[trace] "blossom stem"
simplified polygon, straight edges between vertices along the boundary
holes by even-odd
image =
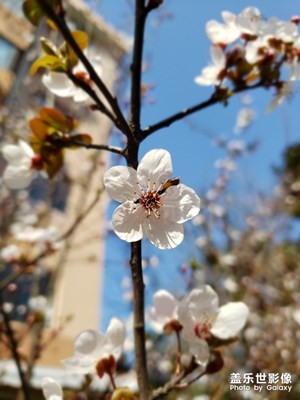
[[[177,361],[175,370],[175,374],[178,375],[179,375],[181,368],[181,360],[182,350],[181,341],[180,332],[176,330],[175,333],[176,333],[177,345]]]
[[[110,381],[114,391],[115,389],[116,391],[117,387],[115,381],[112,374],[111,373],[107,374],[109,375]]]
[[[166,395],[167,394],[172,390],[179,387],[182,380],[199,367],[195,362],[194,358],[193,357],[190,363],[186,368],[182,370],[180,374],[176,376],[168,382],[163,386],[157,389],[152,392],[151,400],[159,399]]]
[[[189,386],[200,379],[202,377],[206,374],[206,371],[202,371],[202,372],[194,377],[194,378],[187,382],[177,385],[176,388],[185,388]]]

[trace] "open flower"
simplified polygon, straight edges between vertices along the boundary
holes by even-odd
[[[62,72],[49,71],[43,75],[42,80],[43,83],[51,92],[60,97],[73,97],[75,102],[83,102],[87,100],[89,96],[86,92],[79,87],[74,84],[66,74]],[[90,86],[94,85],[90,79],[89,75],[81,62],[79,62],[74,68],[72,72],[75,76],[83,81]],[[102,69],[101,62],[99,58],[95,58],[90,61],[96,71],[100,76]]]
[[[42,388],[43,394],[46,400],[63,400],[63,392],[61,387],[59,383],[57,383],[54,379],[50,378],[44,378],[42,381]]]
[[[153,305],[150,309],[149,314],[151,318],[153,323],[153,327],[159,331],[163,328],[167,334],[175,330],[181,330],[181,327],[178,321],[178,312],[177,314],[178,304],[179,304],[172,294],[167,291],[162,289],[157,291],[153,296]]]
[[[3,156],[7,160],[9,164],[6,168],[3,175],[3,179],[7,186],[12,189],[22,189],[28,186],[36,175],[36,171],[42,168],[42,160],[40,154],[35,154],[32,148],[23,140],[19,140],[18,145],[13,145],[9,144],[3,146],[2,151]]]
[[[183,338],[187,340],[191,354],[193,354],[196,360],[200,364],[207,364],[210,354],[208,342],[214,337],[223,340],[234,338],[244,326],[246,322],[249,313],[248,308],[243,302],[231,302],[219,308],[218,303],[218,296],[211,287],[205,284],[201,287],[193,290],[183,298],[178,307],[178,314],[179,320],[183,327],[181,334]]]
[[[235,23],[236,19],[236,15],[232,13],[227,11],[223,11],[222,16],[225,24],[220,23],[214,20],[208,21],[206,25],[206,31],[207,35],[213,44],[219,44],[225,46],[235,41],[240,36],[240,32]]]
[[[213,85],[220,85],[224,77],[224,73],[226,66],[226,57],[224,52],[221,47],[215,45],[211,47],[211,51],[212,64],[202,69],[201,74],[195,78],[195,83],[206,86]]]
[[[119,358],[122,352],[125,339],[125,326],[122,321],[116,318],[112,318],[108,327],[106,334],[93,330],[87,330],[82,332],[76,337],[74,347],[74,356],[63,361],[64,366],[75,373],[86,374],[96,372],[97,365],[101,360],[114,358],[112,359],[116,360]]]
[[[122,203],[115,211],[112,218],[112,223],[115,233],[123,240],[130,242],[140,241],[145,234],[152,244],[159,248],[164,249],[174,248],[182,242],[184,236],[182,223],[198,215],[200,208],[200,199],[191,188],[179,183],[179,178],[171,180],[172,168],[171,156],[166,150],[156,149],[148,152],[141,160],[137,170],[129,167],[121,166],[112,167],[104,174],[104,184],[111,198]]]

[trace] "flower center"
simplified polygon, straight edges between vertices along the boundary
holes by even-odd
[[[163,205],[161,198],[170,186],[177,186],[180,182],[179,178],[175,178],[168,180],[164,183],[160,185],[158,189],[155,189],[155,182],[154,182],[151,190],[149,186],[150,186],[148,181],[147,190],[142,187],[138,181],[137,184],[141,190],[141,194],[139,198],[133,203],[138,204],[143,206],[147,213],[147,217],[150,217],[152,212],[156,218],[160,218],[159,208]]]
[[[161,207],[162,203],[160,200],[161,198],[158,192],[159,191],[152,190],[145,192],[143,192],[139,199],[139,203],[143,206],[146,211],[148,215],[146,216],[150,217],[152,212],[154,214],[156,218],[160,218],[159,208]]]
[[[210,320],[208,318],[207,320],[202,322],[195,325],[194,330],[195,336],[203,340],[207,340],[211,339],[212,335],[211,332],[212,324]]]

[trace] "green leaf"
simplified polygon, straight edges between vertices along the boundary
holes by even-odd
[[[47,124],[40,118],[34,118],[28,121],[31,130],[38,140],[41,141],[45,139],[49,133]]]
[[[42,156],[45,161],[45,169],[49,177],[49,178],[53,178],[59,171],[62,168],[64,159],[63,152],[61,151],[48,151],[47,146],[43,152]]]
[[[74,39],[78,46],[82,51],[87,48],[88,44],[88,36],[85,32],[81,31],[72,31],[71,33]],[[76,54],[72,48],[67,42],[66,44],[66,54],[68,66],[69,68],[73,68],[78,62],[78,58]]]
[[[58,131],[65,133],[68,133],[73,130],[76,125],[76,121],[71,117],[70,116],[66,116],[59,112],[58,110],[49,108],[41,108],[39,111],[41,119],[48,125],[54,128]]]
[[[54,43],[53,43],[48,39],[44,37],[41,37],[40,40],[41,45],[44,52],[48,55],[54,56],[60,58],[61,56],[59,49],[56,47]]]
[[[59,57],[52,55],[44,55],[33,63],[29,71],[29,75],[34,75],[37,71],[39,68],[43,68],[50,69],[53,71],[58,72],[66,72],[66,67]]]
[[[37,0],[26,0],[23,4],[23,10],[24,14],[29,21],[34,25],[37,26],[42,18],[45,16],[44,12],[42,8]]]

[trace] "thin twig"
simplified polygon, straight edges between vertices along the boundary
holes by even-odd
[[[193,357],[190,363],[180,374],[176,376],[168,382],[163,386],[153,391],[151,396],[151,400],[158,399],[159,397],[159,399],[163,396],[167,395],[170,391],[177,387],[183,380],[185,378],[195,370],[199,367],[199,365],[195,363],[195,361]]]
[[[66,239],[73,234],[73,233],[77,228],[85,217],[87,216],[97,203],[103,191],[103,187],[97,190],[95,197],[91,202],[77,217],[71,226],[63,234],[58,237],[56,241],[58,242]],[[4,290],[10,284],[23,274],[25,268],[31,265],[35,264],[50,253],[48,249],[41,253],[36,257],[32,260],[28,261],[25,265],[23,263],[22,267],[19,267],[20,269],[10,275],[4,280],[1,281],[0,286],[0,292]]]
[[[124,156],[124,149],[120,147],[116,147],[108,145],[100,144],[89,143],[85,143],[79,140],[75,140],[71,137],[70,141],[66,142],[69,144],[67,145],[72,144],[82,147],[83,147],[87,149],[92,149],[103,150],[114,153]]]
[[[64,240],[73,234],[73,233],[77,228],[83,220],[90,212],[95,206],[98,202],[100,197],[103,192],[103,188],[101,188],[97,190],[95,197],[92,201],[87,207],[87,208],[80,213],[69,229],[61,235],[58,239],[58,241],[60,241]]]
[[[70,72],[67,73],[67,74],[69,78],[75,85],[79,87],[87,93],[95,102],[98,110],[102,112],[104,114],[112,121],[116,124],[117,122],[116,117],[111,113],[100,99],[97,94],[90,85]]]
[[[45,0],[37,0],[39,4],[43,9],[46,14],[55,24],[63,36],[66,41],[71,47],[88,72],[91,79],[99,89],[106,99],[114,112],[116,116],[115,122],[117,127],[127,136],[131,136],[132,134],[131,130],[118,104],[117,100],[111,93],[97,73],[92,65],[88,59],[82,51],[73,37],[62,14],[57,15],[52,6]]]
[[[164,119],[154,124],[149,126],[142,130],[142,140],[143,140],[153,133],[163,128],[169,127],[173,123],[182,119],[192,114],[209,107],[213,105],[224,101],[224,99],[213,94],[210,99],[197,104],[189,108],[187,108]],[[263,86],[263,82],[259,82],[252,86],[247,86],[238,88],[230,92],[230,97],[235,94],[237,94],[249,90],[253,90]]]
[[[10,344],[14,361],[15,361],[21,383],[22,391],[24,396],[24,400],[30,400],[29,386],[25,378],[25,375],[22,369],[21,364],[20,357],[18,351],[18,345],[16,339],[15,341],[14,333],[11,327],[10,321],[8,316],[4,309],[2,294],[0,290],[0,310],[3,317],[3,319],[6,331]]]

